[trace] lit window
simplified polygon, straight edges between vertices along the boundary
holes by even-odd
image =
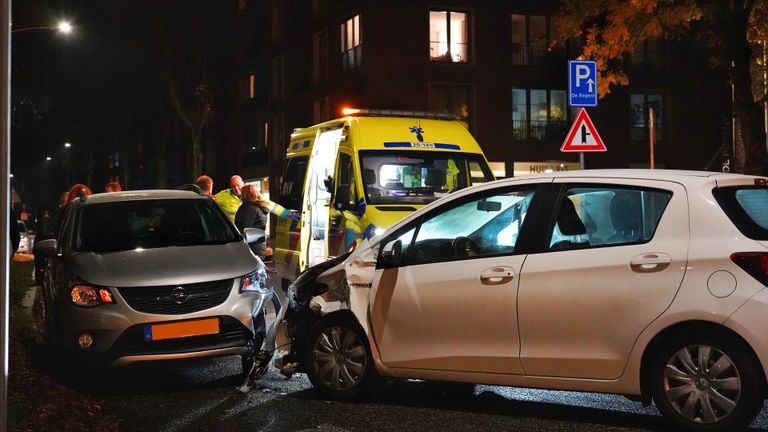
[[[429,12],[430,24],[430,61],[454,62],[465,63],[470,61],[470,37],[469,14],[465,12],[448,11],[444,10],[440,11],[433,10]]]
[[[255,74],[249,74],[248,79],[248,95],[249,99],[251,99],[255,98],[256,88],[255,90],[256,84]]]
[[[562,138],[567,132],[569,125],[568,119],[569,113],[567,107],[566,92],[562,90],[530,89],[512,87],[512,109],[513,135],[516,141],[536,141],[551,142]]]
[[[361,40],[360,15],[357,15],[341,24],[340,31],[342,71],[346,71],[360,66],[361,62]]]

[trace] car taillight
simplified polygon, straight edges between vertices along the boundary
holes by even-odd
[[[764,252],[739,252],[731,254],[730,259],[747,273],[764,285],[768,286],[768,253]]]

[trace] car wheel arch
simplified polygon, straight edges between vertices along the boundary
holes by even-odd
[[[750,354],[754,362],[759,366],[762,373],[762,384],[764,393],[768,388],[768,380],[766,377],[766,373],[756,353],[749,343],[740,335],[735,331],[722,324],[701,320],[679,322],[665,328],[657,333],[646,346],[641,359],[640,384],[641,393],[644,398],[651,398],[650,383],[650,375],[655,357],[659,351],[663,349],[665,343],[674,339],[699,332],[708,332],[712,334],[717,334],[733,338],[745,347]]]

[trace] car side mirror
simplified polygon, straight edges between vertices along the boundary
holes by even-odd
[[[245,238],[247,243],[251,244],[252,243],[263,243],[266,239],[266,235],[265,231],[260,229],[254,228],[245,228],[243,234]]]
[[[35,241],[33,249],[33,253],[36,257],[47,258],[58,258],[57,243],[57,239],[45,239],[47,240]]]
[[[334,206],[335,210],[349,210],[350,194],[350,189],[349,185],[339,185],[336,190]]]
[[[383,262],[383,267],[396,267],[400,265],[402,261],[402,241],[398,239],[385,245],[381,253],[381,259]]]

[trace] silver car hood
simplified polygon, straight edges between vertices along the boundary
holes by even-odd
[[[99,254],[95,253],[76,253],[70,256],[70,268],[73,274],[86,282],[96,285],[121,287],[158,286],[220,280],[238,277],[251,272],[264,264],[253,255],[246,243],[241,241],[222,245],[189,246],[125,251]]]

